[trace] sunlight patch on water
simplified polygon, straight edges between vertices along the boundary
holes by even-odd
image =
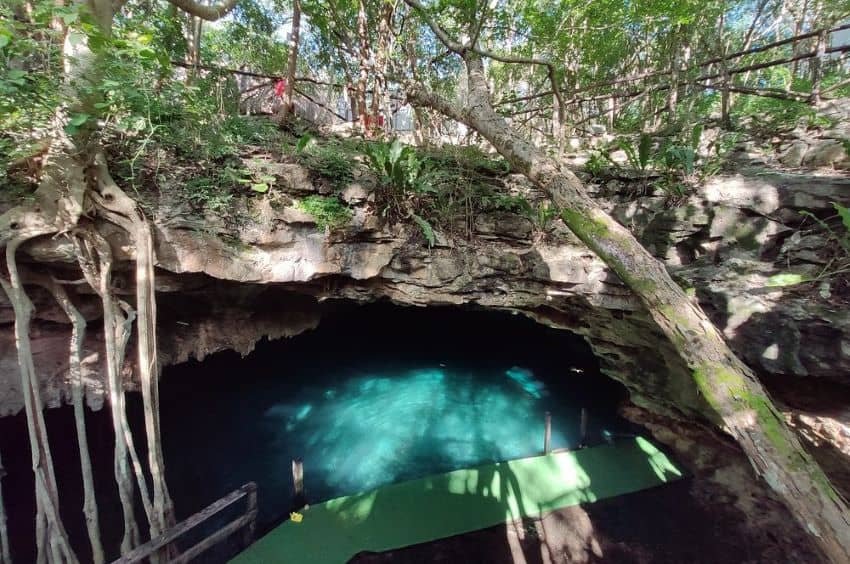
[[[548,395],[543,383],[535,379],[531,370],[515,366],[505,372],[508,378],[501,380],[440,367],[408,369],[396,374],[364,373],[353,375],[330,387],[326,384],[301,387],[295,395],[270,407],[264,414],[267,429],[281,448],[270,452],[299,453],[303,458],[308,482],[319,483],[336,492],[362,491],[418,475],[532,454],[542,440],[544,405],[540,401]],[[291,462],[289,456],[280,458],[274,463],[284,476]],[[556,429],[553,433],[553,444],[566,444],[569,438]]]

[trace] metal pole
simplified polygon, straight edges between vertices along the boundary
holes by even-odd
[[[545,414],[545,419],[544,442],[544,454],[549,454],[551,450],[551,413],[547,411]]]

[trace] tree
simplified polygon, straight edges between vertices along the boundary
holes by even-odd
[[[736,440],[749,458],[758,474],[779,494],[805,529],[810,532],[826,557],[836,563],[850,561],[850,513],[819,467],[805,451],[750,369],[734,355],[721,335],[704,313],[671,278],[663,265],[644,249],[629,231],[614,220],[589,196],[578,178],[513,131],[493,109],[483,58],[500,58],[477,44],[478,35],[470,26],[469,41],[462,43],[449,36],[417,0],[404,0],[423,17],[433,32],[448,49],[464,61],[469,99],[462,108],[415,83],[407,85],[408,98],[412,103],[431,108],[472,128],[486,139],[515,167],[552,198],[568,228],[608,265],[640,299],[660,329],[675,347],[691,371],[693,383],[707,402],[706,417]]]
[[[293,110],[293,94],[295,85],[296,71],[298,56],[300,32],[301,20],[301,4],[300,0],[293,0],[292,25],[289,40],[289,49],[286,80],[286,84],[283,96],[282,103],[278,116],[279,123],[285,123],[288,118],[288,114]]]
[[[158,535],[174,521],[173,508],[165,480],[159,430],[158,397],[159,368],[156,351],[153,242],[149,224],[136,203],[113,181],[97,138],[96,116],[101,97],[98,82],[108,50],[114,15],[124,2],[90,0],[72,5],[81,21],[87,23],[87,37],[67,36],[62,53],[65,65],[64,92],[68,102],[59,108],[53,119],[52,142],[45,154],[41,181],[33,202],[21,204],[0,216],[0,239],[5,247],[8,276],[0,281],[14,308],[16,340],[36,484],[36,537],[39,562],[77,562],[59,514],[59,496],[42,412],[43,408],[30,345],[29,329],[33,306],[24,288],[30,281],[17,266],[16,251],[27,240],[49,234],[66,234],[77,244],[81,269],[90,285],[102,298],[110,399],[115,433],[115,473],[124,512],[123,553],[139,541],[133,508],[133,496],[128,457],[132,462],[152,536]],[[145,430],[152,489],[149,493],[126,418],[120,372],[133,319],[137,319],[138,365],[144,404]],[[109,246],[87,217],[96,216],[128,231],[136,245],[136,310],[115,297],[110,281],[112,260]],[[215,6],[203,6],[191,0],[172,0],[172,4],[198,18],[213,21],[232,10],[238,0],[228,0]],[[55,296],[74,324],[70,354],[72,370],[79,366],[80,319],[62,291],[49,282]],[[99,559],[99,540],[90,526],[90,538],[95,559]],[[81,438],[86,435],[77,420]],[[84,474],[91,470],[83,461]],[[88,506],[87,517],[94,517]]]

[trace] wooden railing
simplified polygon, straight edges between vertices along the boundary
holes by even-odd
[[[212,547],[242,530],[243,548],[252,542],[255,530],[257,511],[257,485],[253,482],[249,482],[173,527],[161,535],[137,547],[113,562],[113,564],[125,564],[138,563],[157,555],[160,561],[165,561],[171,564],[185,564]],[[246,503],[245,511],[241,516],[206,537],[201,541],[179,554],[170,558],[162,558],[165,549],[192,529],[244,499]]]

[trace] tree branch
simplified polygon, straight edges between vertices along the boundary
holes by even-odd
[[[229,13],[235,7],[239,0],[224,0],[219,4],[211,6],[205,6],[198,3],[194,0],[167,0],[172,4],[182,10],[192,15],[211,22],[219,19]]]

